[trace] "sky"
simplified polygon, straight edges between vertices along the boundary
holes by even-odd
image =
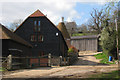
[[[60,21],[61,23],[61,17],[64,17],[64,21],[69,21],[67,22],[75,21],[77,25],[86,24],[91,17],[90,14],[93,10],[93,8],[98,9],[98,10],[102,8],[103,8],[103,7],[107,1],[111,1],[109,0],[98,0],[100,1],[94,0],[90,0],[92,1],[86,0],[19,0],[21,1],[15,0],[1,0],[0,3],[0,23],[4,25],[9,27],[10,24],[15,21],[19,19],[22,19],[24,21],[27,17],[38,9],[45,15],[47,15],[47,16],[56,26]]]

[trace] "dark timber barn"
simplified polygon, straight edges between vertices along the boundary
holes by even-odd
[[[87,36],[77,36],[71,37],[71,45],[75,46],[78,50],[79,48],[79,51],[98,51],[98,37],[100,36],[96,35],[91,35]]]
[[[38,10],[36,11],[27,18],[16,30],[15,33],[24,39],[28,42],[33,46],[32,51],[31,57],[32,56],[36,56],[34,57],[42,56],[46,55],[50,53],[53,56],[59,56],[57,57],[61,56],[66,58],[67,56],[67,52],[68,48],[66,43],[62,34],[57,28],[43,13]]]
[[[14,66],[21,67],[27,67],[25,60],[26,59],[20,59],[20,57],[25,57],[30,56],[28,55],[32,52],[30,51],[32,47],[33,46],[18,36],[14,33],[9,30],[4,26],[0,24],[0,34],[1,32],[0,37],[0,41],[2,41],[2,56],[0,56],[1,57],[9,57],[7,56],[11,55],[15,57],[19,57],[18,58],[17,60],[14,60],[11,62],[14,63],[12,62],[19,63],[21,64],[19,65],[14,64]],[[14,61],[18,61],[16,62]]]

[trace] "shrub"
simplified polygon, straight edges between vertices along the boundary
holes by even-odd
[[[101,36],[100,40],[101,38],[101,47],[102,45],[103,53],[105,53],[108,57],[109,55],[114,57],[115,59],[117,55],[116,54],[116,32],[114,28],[115,27],[106,27],[106,28],[102,30]]]
[[[75,51],[71,48],[69,48],[68,53],[73,53]]]

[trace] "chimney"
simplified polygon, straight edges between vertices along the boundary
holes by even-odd
[[[64,17],[62,17],[62,22],[64,22]]]

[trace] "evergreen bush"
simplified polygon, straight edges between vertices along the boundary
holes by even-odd
[[[116,31],[114,27],[107,27],[103,29],[101,35],[101,45],[103,50],[103,54],[104,53],[109,56],[111,56],[115,58],[117,57],[116,50],[116,46],[117,48],[116,43]]]

